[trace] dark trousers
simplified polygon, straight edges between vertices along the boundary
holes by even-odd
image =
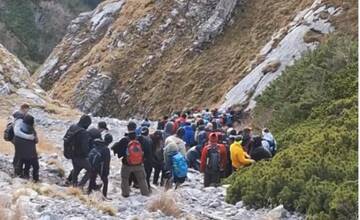
[[[18,170],[22,169],[24,166],[23,173],[23,177],[28,178],[30,177],[30,170],[32,167],[32,177],[34,181],[39,181],[39,165],[38,158],[34,158],[30,159],[23,159],[19,160],[17,167],[18,166],[17,170]],[[19,172],[21,171],[17,171]]]
[[[152,164],[150,163],[146,163],[145,161],[144,166],[146,177],[146,181],[149,189],[151,188],[150,185],[150,179],[152,171]]]
[[[220,183],[220,179],[221,173],[219,172],[217,173],[213,173],[205,172],[204,177],[204,187],[210,187],[208,186],[213,185],[218,186]]]
[[[161,172],[161,178],[160,183],[161,187],[164,183],[164,175],[165,171],[164,170],[163,165],[158,165],[160,164],[152,166],[154,167],[154,168],[153,184],[158,186],[158,182],[160,175]]]
[[[96,189],[96,181],[97,175],[99,175],[103,183],[103,188],[102,192],[105,198],[106,196],[107,198],[108,184],[108,176],[103,175],[103,177],[97,170],[96,172],[95,170],[91,172],[90,182],[89,184],[88,193],[91,193],[92,190]]]
[[[75,186],[84,186],[89,179],[92,171],[92,168],[87,158],[73,158],[72,161],[73,168],[71,178],[72,184]],[[78,176],[82,169],[85,169],[86,171],[85,175],[83,177],[79,183],[78,182]]]

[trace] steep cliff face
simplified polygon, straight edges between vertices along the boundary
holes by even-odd
[[[350,20],[357,26],[354,11],[357,7],[356,1],[339,1],[335,0],[323,2],[310,0],[266,1],[208,0],[204,1],[192,0],[165,1],[109,0],[100,4],[94,11],[82,14],[69,25],[65,36],[36,74],[38,84],[43,88],[50,91],[54,97],[63,100],[84,111],[100,115],[110,115],[123,118],[136,115],[154,117],[171,111],[194,107],[217,106],[222,103],[224,107],[240,104],[246,106],[256,96],[287,66],[309,49],[315,48],[326,34],[339,28],[343,32],[355,32],[344,24]],[[238,83],[241,84],[226,94],[228,90]],[[251,83],[243,86],[242,79]]]
[[[52,50],[65,34],[66,28],[70,21],[76,17],[81,12],[91,10],[98,4],[100,0],[65,0],[61,1],[47,0],[0,0],[0,42],[9,50],[20,58],[27,66],[32,67],[34,63],[42,63]]]

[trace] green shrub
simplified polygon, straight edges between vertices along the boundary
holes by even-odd
[[[270,161],[258,163],[250,167],[241,170],[229,178],[230,186],[227,192],[227,202],[234,203],[242,199],[247,206],[255,208],[276,206],[282,204],[289,210],[305,213],[309,219],[357,219],[357,174],[358,170],[357,157],[358,130],[357,83],[357,43],[344,38],[333,37],[315,51],[306,55],[293,66],[286,69],[285,73],[271,84],[259,99],[254,115],[255,121],[265,112],[272,112],[265,125],[273,130],[280,148],[279,153]]]

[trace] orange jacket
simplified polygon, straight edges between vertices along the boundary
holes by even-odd
[[[216,144],[219,149],[220,157],[220,169],[223,170],[225,169],[227,162],[227,153],[225,145],[216,143],[218,142],[217,134],[215,133],[211,133],[209,136],[209,144],[204,147],[202,151],[201,157],[200,170],[201,172],[205,172],[206,167],[207,155],[209,149],[212,145]]]

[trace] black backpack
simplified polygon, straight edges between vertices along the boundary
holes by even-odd
[[[218,147],[216,144],[209,147],[207,154],[206,165],[207,172],[212,173],[218,173],[220,170],[220,152]]]
[[[72,159],[75,153],[75,138],[76,134],[85,129],[78,127],[74,128],[73,126],[69,128],[65,135],[63,139],[64,143],[64,155],[66,159]]]
[[[92,168],[96,168],[101,167],[101,163],[105,162],[104,161],[102,155],[101,149],[100,149],[96,147],[95,147],[90,151],[89,156],[89,161],[92,167]]]
[[[14,134],[14,123],[8,123],[5,130],[4,131],[4,140],[7,141],[11,141],[13,140],[15,135]]]

